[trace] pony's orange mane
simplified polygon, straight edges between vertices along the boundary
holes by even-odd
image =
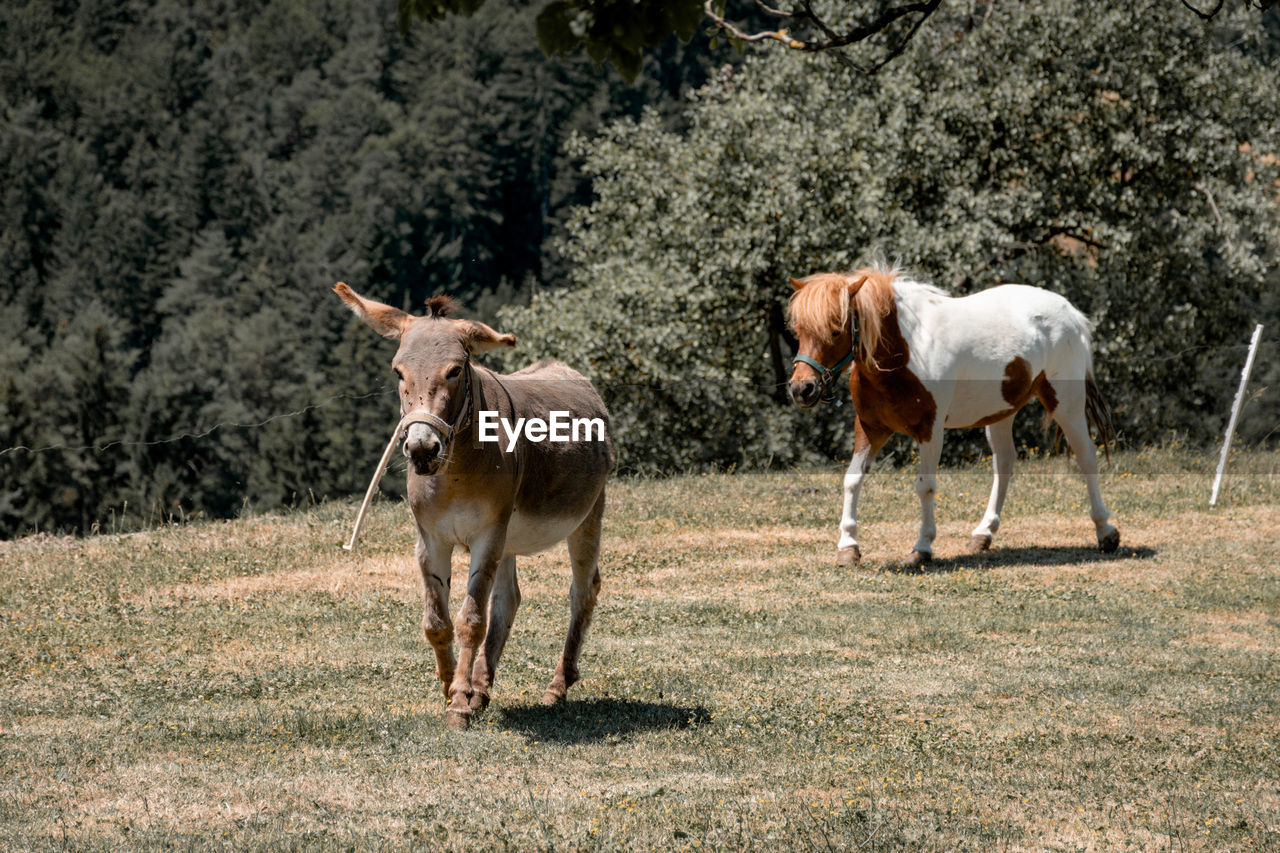
[[[859,360],[868,367],[875,368],[874,355],[881,339],[884,318],[888,315],[894,304],[893,282],[901,273],[895,267],[864,267],[850,273],[818,273],[800,280],[790,302],[789,318],[797,333],[808,336],[829,336],[849,326],[851,302],[859,324]],[[851,300],[849,290],[857,288]]]

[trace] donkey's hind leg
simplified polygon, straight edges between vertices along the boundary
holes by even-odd
[[[515,615],[521,601],[516,571],[516,557],[508,557],[499,562],[490,599],[487,631],[483,648],[473,665],[472,678],[473,692],[469,703],[473,710],[481,710],[487,706],[490,699],[489,695],[503,650],[508,639]]]
[[[988,550],[1000,524],[1002,508],[1011,479],[1016,452],[1013,436],[1013,416],[985,427],[987,438],[993,454],[994,481],[986,510],[980,523],[972,532],[970,551],[976,553]]]
[[[553,677],[542,698],[543,705],[553,705],[565,698],[567,691],[579,678],[578,660],[584,638],[590,623],[600,585],[598,566],[602,518],[605,504],[604,489],[585,520],[567,539],[572,571],[572,581],[570,593],[570,622],[561,658]]]
[[[1099,548],[1104,552],[1110,553],[1118,548],[1120,537],[1117,527],[1110,523],[1111,513],[1104,504],[1098,481],[1098,467],[1095,447],[1089,430],[1085,407],[1084,382],[1062,384],[1079,386],[1079,394],[1071,393],[1069,400],[1061,400],[1052,417],[1062,430],[1076,459],[1085,480],[1090,504],[1090,515],[1095,526]]]

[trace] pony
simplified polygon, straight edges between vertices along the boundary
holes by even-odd
[[[984,516],[971,535],[971,552],[988,550],[998,529],[1016,454],[1012,429],[1014,415],[1034,397],[1044,405],[1046,426],[1055,422],[1067,440],[1085,480],[1098,545],[1103,552],[1114,552],[1121,538],[1099,490],[1092,426],[1108,454],[1115,437],[1108,410],[1092,374],[1091,335],[1088,320],[1062,296],[1020,283],[1003,285],[958,299],[893,267],[877,264],[846,273],[821,273],[790,281],[793,288],[788,314],[799,344],[788,388],[794,404],[807,409],[832,398],[836,381],[849,366],[849,389],[856,412],[853,455],[843,481],[843,506],[836,562],[847,567],[859,563],[857,504],[862,481],[882,447],[895,432],[905,434],[919,445],[919,468],[915,486],[922,510],[918,539],[906,561],[912,567],[930,562],[936,533],[935,512],[936,478],[945,429],[984,427],[993,455],[994,481]]]
[[[549,705],[564,700],[568,688],[579,679],[578,658],[601,585],[598,565],[606,480],[614,461],[606,406],[587,379],[562,363],[544,360],[510,375],[500,375],[473,362],[473,356],[501,347],[514,347],[516,338],[478,322],[450,318],[453,302],[445,296],[428,299],[426,316],[415,316],[362,296],[340,281],[333,289],[352,311],[379,334],[400,341],[392,365],[398,378],[404,455],[409,459],[408,497],[417,529],[416,557],[424,583],[424,634],[436,654],[437,672],[447,701],[446,722],[453,728],[467,728],[474,714],[488,705],[497,668],[521,599],[516,572],[516,556],[534,554],[566,539],[572,571],[569,627],[560,660],[541,701]],[[553,435],[484,437],[484,421],[552,420],[567,413],[601,422],[601,430],[559,440]],[[450,624],[451,557],[456,545],[470,550],[470,571],[455,625]]]

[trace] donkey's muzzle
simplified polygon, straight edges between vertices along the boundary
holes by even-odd
[[[421,476],[429,476],[435,474],[443,463],[443,445],[438,435],[428,425],[421,423],[413,423],[408,426],[403,446],[403,452],[409,460],[414,472]]]
[[[810,408],[816,405],[821,397],[822,390],[818,382],[811,380],[798,380],[789,382],[788,388],[792,401],[797,405],[803,408]]]

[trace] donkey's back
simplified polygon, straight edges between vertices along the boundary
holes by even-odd
[[[521,418],[539,419],[548,425],[546,439],[533,441],[527,429],[514,448],[518,469],[515,503],[517,513],[539,517],[585,517],[613,466],[613,450],[609,432],[609,414],[604,402],[586,377],[561,362],[540,361],[515,373],[498,378],[505,392],[492,408],[512,426]]]

